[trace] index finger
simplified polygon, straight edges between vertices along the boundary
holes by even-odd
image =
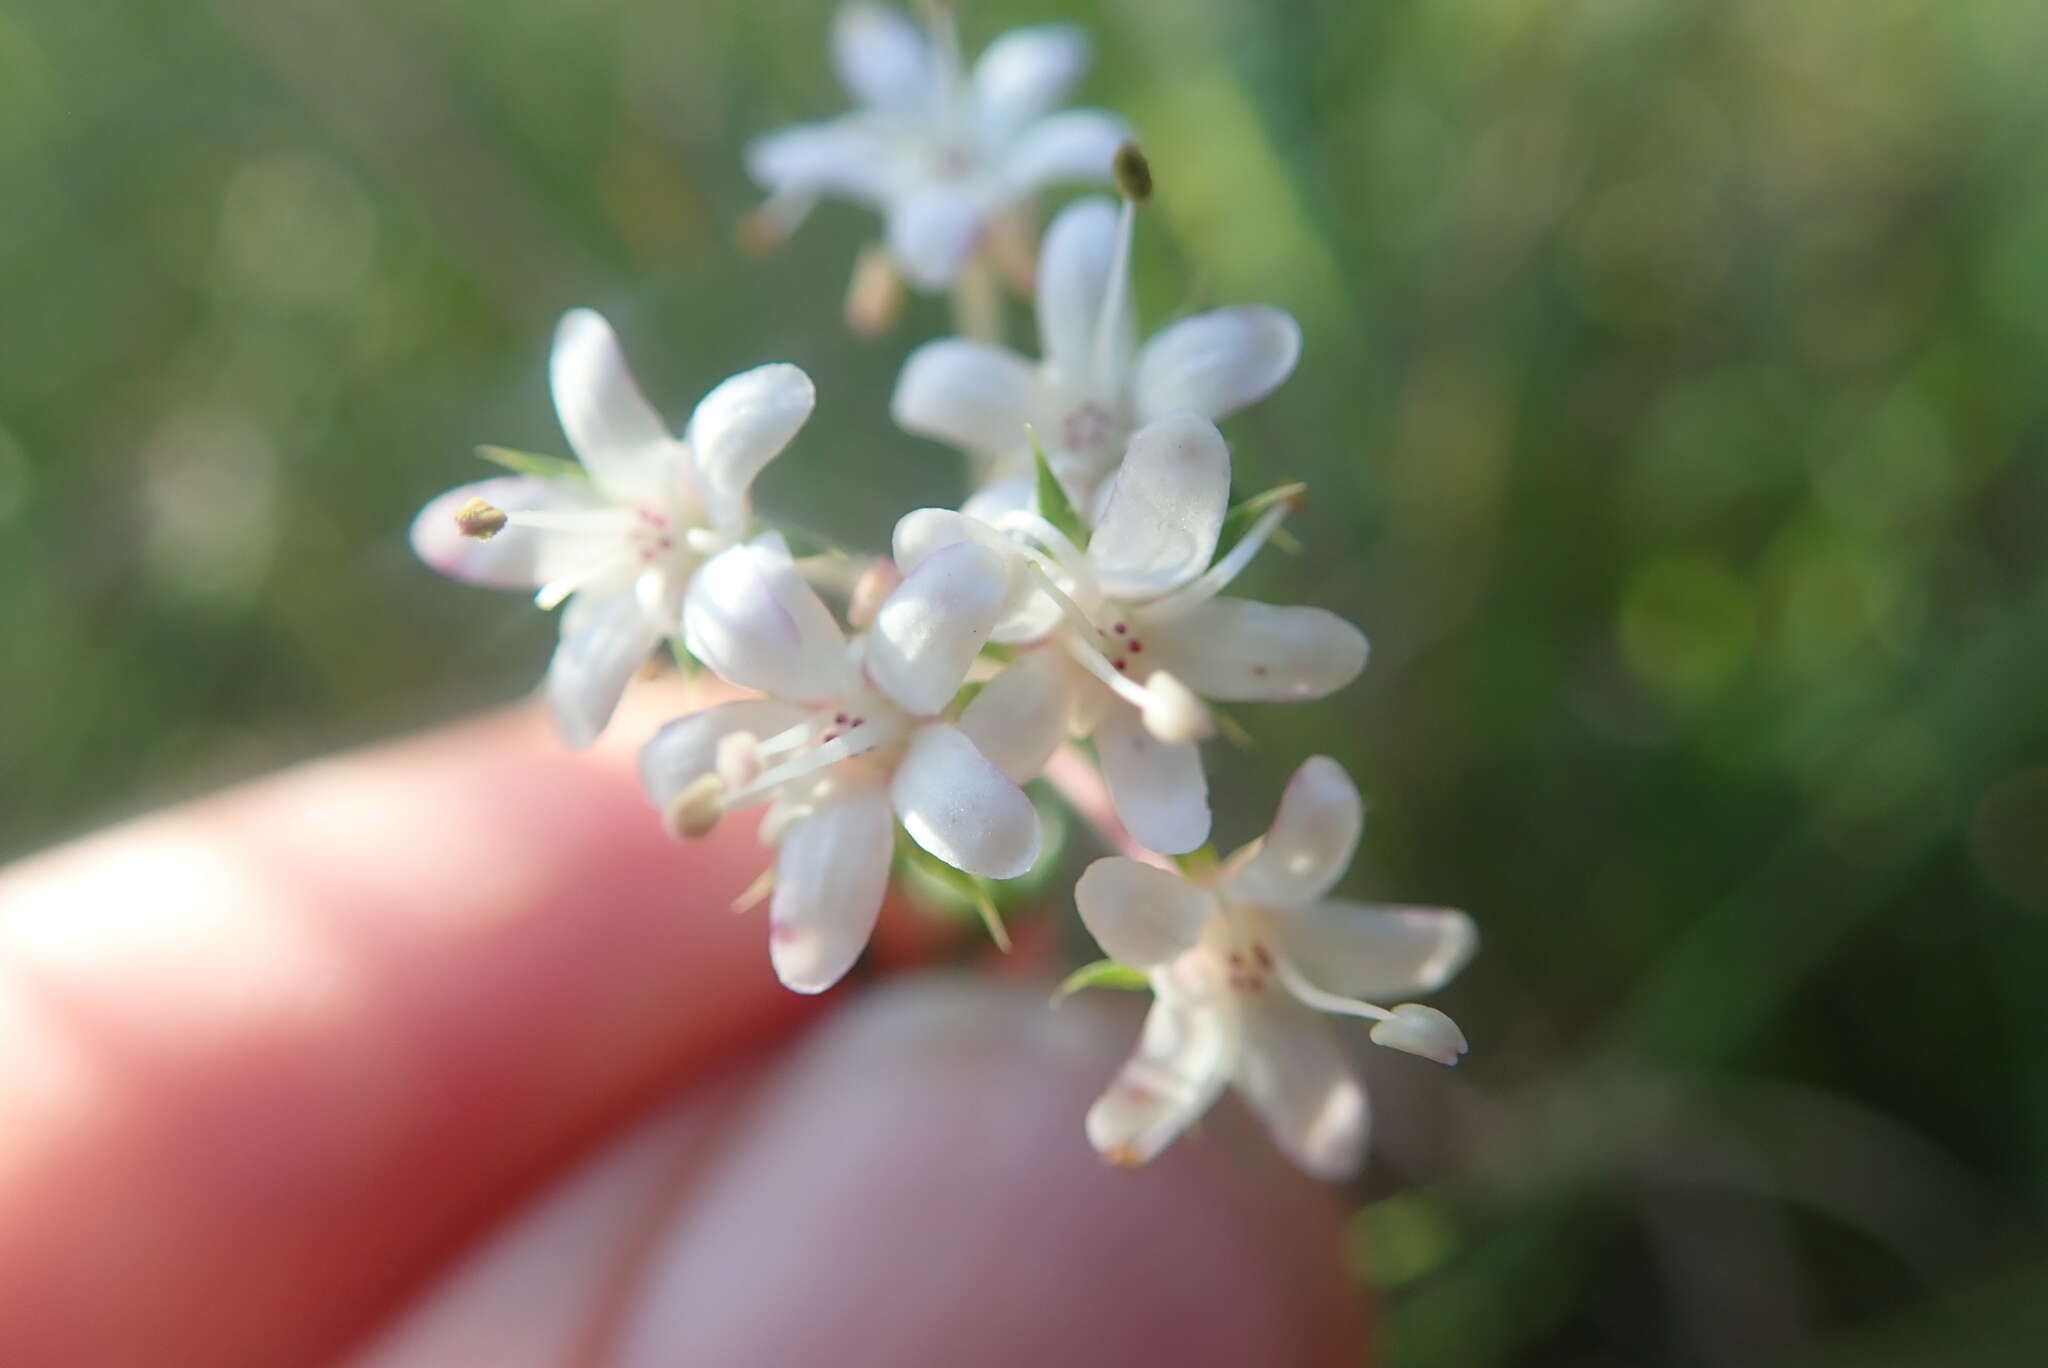
[[[640,796],[624,744],[581,755],[562,751],[535,710],[521,709],[424,737],[317,764],[54,851],[0,875],[0,1326],[0,1338],[22,1362],[305,1361],[337,1346],[528,1185],[652,1095],[790,1027],[807,1008],[772,979],[758,922],[725,911],[764,861],[744,828],[683,848],[670,843]],[[644,736],[649,718],[622,717],[614,735]]]

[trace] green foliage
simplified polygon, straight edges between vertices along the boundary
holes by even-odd
[[[588,473],[580,462],[566,458],[517,450],[500,446],[480,445],[475,450],[480,458],[518,474],[548,479],[588,483]]]
[[[1035,431],[1027,429],[1034,459],[1035,477],[1034,499],[1036,511],[1063,534],[1078,548],[1085,550],[1088,543],[1088,531],[1072,504],[1065,490],[1052,470],[1046,453]]]

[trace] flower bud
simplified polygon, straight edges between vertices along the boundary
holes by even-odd
[[[1376,1044],[1425,1057],[1446,1065],[1454,1065],[1469,1047],[1460,1029],[1447,1015],[1433,1008],[1415,1003],[1405,1003],[1392,1008],[1392,1016],[1375,1024],[1369,1036]]]
[[[504,511],[480,498],[472,498],[455,511],[455,522],[463,536],[482,541],[491,539],[507,525],[508,517]]]
[[[862,249],[857,259],[844,304],[845,323],[851,333],[863,338],[875,338],[886,334],[894,328],[900,316],[905,296],[904,276],[887,247],[872,244]]]
[[[1134,203],[1144,204],[1153,194],[1153,177],[1148,161],[1136,143],[1126,141],[1116,152],[1113,161],[1113,170],[1115,182],[1121,194]]]
[[[1141,713],[1144,725],[1156,739],[1169,744],[1197,742],[1213,735],[1215,728],[1213,715],[1201,698],[1173,675],[1163,670],[1151,674],[1144,685],[1148,698]]]
[[[685,787],[670,800],[663,812],[664,822],[671,835],[679,839],[702,837],[712,831],[723,816],[722,798],[726,785],[717,774],[704,774]]]

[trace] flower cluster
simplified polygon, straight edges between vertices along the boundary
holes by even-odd
[[[459,580],[529,590],[562,621],[544,689],[564,740],[586,746],[604,730],[627,686],[661,647],[745,694],[671,721],[640,752],[643,785],[671,833],[690,840],[749,808],[774,858],[744,902],[767,901],[773,970],[791,990],[816,994],[840,981],[862,954],[901,861],[956,877],[994,919],[987,891],[1050,858],[1032,793],[1062,748],[1091,763],[1114,819],[1103,833],[1127,852],[1092,863],[1073,889],[1081,920],[1107,956],[1070,982],[1149,988],[1154,998],[1136,1052],[1086,1118],[1087,1137],[1111,1163],[1147,1162],[1234,1084],[1297,1163],[1319,1176],[1346,1177],[1362,1162],[1369,1108],[1343,1048],[1319,1013],[1369,1017],[1374,1042],[1452,1064],[1466,1043],[1447,1016],[1404,999],[1440,988],[1470,957],[1477,935],[1462,912],[1358,905],[1328,896],[1350,862],[1363,823],[1359,793],[1336,762],[1319,756],[1299,767],[1267,835],[1222,861],[1213,855],[1204,743],[1230,724],[1216,703],[1313,701],[1348,685],[1367,663],[1365,636],[1326,608],[1256,602],[1226,592],[1304,497],[1292,484],[1233,502],[1230,451],[1215,421],[1275,391],[1300,359],[1295,321],[1269,306],[1226,307],[1176,322],[1140,346],[1129,276],[1135,226],[1152,174],[1116,119],[1094,112],[1048,113],[1086,66],[1086,40],[1068,27],[1027,28],[996,40],[967,74],[943,6],[926,29],[880,5],[849,3],[833,29],[839,71],[861,107],[838,120],[783,130],[752,145],[749,169],[771,191],[762,219],[782,235],[827,194],[867,203],[886,218],[888,269],[930,289],[994,267],[1028,227],[1035,194],[1052,179],[1114,180],[1123,202],[1083,197],[1055,217],[1023,276],[1033,280],[1041,358],[1034,363],[984,336],[933,340],[908,356],[889,408],[900,428],[954,445],[972,462],[975,491],[960,508],[917,508],[896,523],[885,557],[798,553],[785,531],[756,524],[749,487],[810,419],[816,394],[796,366],[769,364],[724,380],[699,403],[677,437],[639,391],[610,325],[585,309],[562,319],[549,378],[574,461],[485,448],[512,473],[454,489],[426,505],[412,531],[421,558]]]

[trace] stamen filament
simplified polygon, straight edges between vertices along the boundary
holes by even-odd
[[[1136,206],[1134,201],[1128,198],[1122,201],[1119,214],[1118,235],[1094,339],[1094,374],[1099,382],[1112,378],[1121,368],[1121,359],[1117,354],[1125,315],[1128,305],[1130,260],[1134,234]]]
[[[994,525],[1001,531],[1015,533],[1037,541],[1044,552],[1057,562],[1062,573],[1092,595],[1095,585],[1094,575],[1083,552],[1055,525],[1041,515],[1027,510],[1012,510],[999,516]]]
[[[1388,1020],[1393,1018],[1393,1012],[1369,1003],[1328,992],[1311,983],[1285,953],[1274,947],[1269,951],[1273,955],[1275,972],[1290,994],[1305,1005],[1325,1012],[1374,1020]]]
[[[1227,554],[1195,579],[1145,606],[1143,612],[1148,621],[1165,621],[1182,615],[1212,598],[1244,571],[1291,510],[1291,501],[1276,504],[1262,513],[1245,535]]]
[[[869,723],[854,727],[833,740],[821,744],[797,758],[763,772],[751,784],[725,793],[722,800],[725,810],[730,811],[749,805],[785,784],[872,749],[884,742],[887,729]]]
[[[627,531],[637,515],[633,511],[620,507],[577,511],[509,510],[506,514],[507,525],[544,530],[616,534]]]

